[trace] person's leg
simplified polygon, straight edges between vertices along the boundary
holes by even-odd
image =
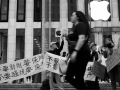
[[[75,71],[75,75],[76,79],[75,77],[76,83],[76,88],[80,89],[84,89],[83,90],[87,87],[85,87],[84,76],[86,68],[88,61],[90,58],[90,52],[80,52],[82,53],[77,53],[79,54],[77,58],[77,62]]]
[[[65,78],[66,81],[75,87],[76,83],[74,78],[75,72],[75,70],[74,66],[75,68],[75,63],[73,63],[70,61],[68,65],[68,67]]]
[[[76,70],[75,76],[76,86],[77,89],[85,89],[85,85],[84,78],[83,79],[85,71],[87,63],[82,63],[82,65],[79,65]],[[79,64],[80,64],[80,63],[79,62]]]
[[[113,90],[116,90],[116,79],[115,75],[114,68],[107,74],[109,74],[111,81],[111,83]]]
[[[61,81],[60,76],[61,75],[55,74],[55,77],[57,85],[60,90],[64,90],[64,88]]]
[[[49,80],[50,90],[54,90],[54,85],[53,80],[54,74],[51,72],[50,71]]]
[[[96,90],[100,90],[98,79],[98,77],[96,77],[96,79],[94,83],[94,89]]]

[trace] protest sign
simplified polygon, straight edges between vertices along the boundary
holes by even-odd
[[[24,59],[16,61],[10,63],[2,64],[0,66],[0,83],[11,81],[22,78],[35,74],[43,71],[42,67],[43,69],[43,56],[44,58],[43,54],[39,54],[41,55],[37,55],[27,59]]]
[[[47,52],[47,54],[45,54],[44,67],[44,69],[58,74],[61,74],[60,70],[59,63],[66,60],[66,58],[64,57],[58,56]]]
[[[96,77],[97,76],[93,75],[93,62],[88,62],[85,73],[84,78],[85,81],[95,81]]]
[[[101,79],[104,79],[105,73],[105,71],[106,67],[101,64],[100,63],[95,61],[93,67],[93,74]]]
[[[59,68],[59,64],[60,62],[65,60],[65,58],[52,54],[45,52],[47,53],[44,53],[37,55],[34,56],[26,59],[23,59],[9,63],[3,64],[0,65],[0,83],[11,81],[27,77],[38,73],[42,72],[46,70],[59,74],[61,74]]]
[[[107,71],[108,72],[112,69],[118,64],[120,63],[120,48],[118,49],[114,52],[113,53],[111,56],[110,55],[106,61]]]

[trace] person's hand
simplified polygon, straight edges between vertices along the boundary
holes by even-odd
[[[66,30],[65,29],[62,33],[62,37],[67,37],[68,34]]]
[[[64,37],[61,37],[62,40],[64,40]]]
[[[75,62],[76,61],[77,53],[75,50],[71,55],[70,60],[70,61]]]

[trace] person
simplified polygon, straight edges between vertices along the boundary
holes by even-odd
[[[61,80],[60,75],[56,74],[51,72],[50,74],[49,81],[50,86],[50,90],[54,90],[54,84],[53,86],[54,83],[52,82],[55,82],[60,90],[64,90],[64,88],[61,82]],[[64,43],[64,40],[62,39],[61,45],[58,49],[58,43],[54,42],[51,42],[50,45],[51,50],[47,51],[50,53],[55,54],[60,56],[60,52],[62,51]]]
[[[90,29],[89,24],[84,14],[80,11],[77,11],[73,12],[73,13],[71,17],[71,22],[73,23],[73,27],[68,35],[68,37],[66,33],[63,33],[63,36],[67,38],[66,39],[68,42],[69,53],[70,61],[69,61],[67,70],[65,80],[66,78],[66,81],[70,83],[72,85],[77,89],[79,90],[83,90],[87,87],[85,87],[84,78],[83,79],[85,71],[88,61],[89,59],[90,61],[90,49],[88,45],[88,41],[90,36]]]
[[[107,57],[110,57],[108,56],[112,55],[113,51],[114,43],[110,36],[107,36],[105,39],[105,45],[104,45],[106,48],[107,53]],[[117,66],[116,65],[113,69],[108,72],[108,74],[111,80],[112,89],[115,90],[116,90],[116,80],[117,82],[116,77],[117,73],[118,74],[117,70]]]
[[[88,89],[91,89],[100,90],[98,78],[97,76],[95,79],[95,81],[86,81],[86,85]],[[97,45],[96,44],[92,44],[91,49],[91,57],[90,61],[94,62],[92,61],[98,61],[99,59],[98,52],[96,51],[97,49]]]
[[[119,85],[120,88],[120,62],[117,66],[117,73],[119,74],[116,75],[116,79]],[[117,49],[119,50],[120,48],[120,39],[119,37]]]

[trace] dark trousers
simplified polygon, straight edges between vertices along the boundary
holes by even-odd
[[[87,90],[100,90],[98,78],[96,76],[96,80],[94,81],[86,81]]]
[[[68,65],[68,68],[65,79],[66,79],[66,81],[70,83],[72,85],[77,89],[80,90],[78,89],[83,89],[84,90],[85,88],[84,78],[84,74],[86,69],[86,66],[88,62],[89,59],[90,61],[90,52],[88,51],[82,51],[78,53],[76,60],[76,62],[74,62],[74,63],[70,61]]]

